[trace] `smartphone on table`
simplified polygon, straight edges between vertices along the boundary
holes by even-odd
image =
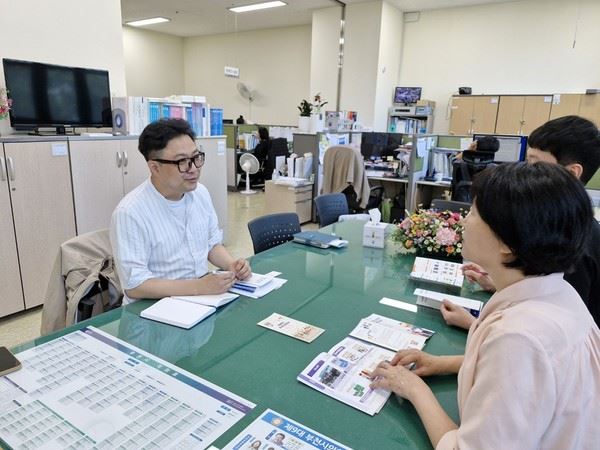
[[[17,370],[21,369],[21,364],[15,356],[5,347],[0,347],[0,376],[3,376]]]

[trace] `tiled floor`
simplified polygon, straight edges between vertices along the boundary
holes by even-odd
[[[247,257],[253,255],[253,247],[247,227],[247,222],[251,219],[265,214],[264,192],[260,192],[254,195],[245,195],[229,192],[228,197],[228,207],[229,215],[228,219],[227,248],[234,257]],[[0,345],[10,347],[31,340],[39,336],[39,332],[41,321],[41,307],[14,315],[0,320]],[[315,229],[319,227],[315,224],[309,223],[304,225],[302,229]]]

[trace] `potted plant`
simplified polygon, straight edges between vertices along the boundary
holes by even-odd
[[[318,93],[314,96],[314,100],[312,105],[313,109],[313,114],[311,115],[310,130],[311,133],[315,133],[324,130],[324,115],[321,108],[329,102],[323,100],[320,93]]]
[[[298,125],[299,132],[308,132],[310,127],[310,117],[314,106],[305,99],[304,98],[298,107],[300,114]]]

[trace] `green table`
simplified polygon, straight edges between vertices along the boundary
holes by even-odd
[[[325,228],[351,241],[346,249],[320,250],[291,242],[255,256],[251,260],[252,269],[259,274],[277,270],[289,281],[281,288],[258,300],[243,297],[219,310],[216,314],[189,331],[139,318],[139,312],[150,305],[150,301],[141,301],[96,317],[14,349],[21,351],[88,325],[92,325],[177,365],[257,404],[254,412],[231,429],[214,444],[221,448],[268,407],[355,449],[431,448],[428,437],[413,407],[407,401],[399,401],[392,396],[380,413],[372,417],[320,393],[296,381],[296,377],[319,352],[326,351],[349,334],[361,318],[376,313],[437,331],[427,344],[426,350],[434,354],[463,354],[466,338],[466,332],[446,326],[438,311],[422,308],[416,313],[381,305],[378,301],[384,296],[412,303],[416,301],[412,293],[418,284],[408,278],[414,256],[397,256],[389,249],[373,249],[362,246],[362,222],[335,223]],[[326,332],[310,344],[265,329],[255,324],[275,312],[324,328]],[[427,380],[442,405],[454,420],[458,420],[456,396],[456,376],[446,376]],[[488,295],[463,288],[462,295],[485,300]]]

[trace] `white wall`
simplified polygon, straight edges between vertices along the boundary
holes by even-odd
[[[298,111],[296,107],[303,98],[309,99],[311,34],[311,26],[304,26],[281,28],[189,38],[184,39],[184,59],[185,89],[186,93],[206,96],[211,105],[224,108],[224,117],[234,119],[241,114],[255,122],[282,125],[297,125]],[[250,118],[248,101],[243,99],[236,90],[238,80],[246,83],[256,90],[258,95],[252,106],[252,114]],[[240,67],[240,79],[224,77],[224,65]]]
[[[346,7],[346,24],[344,62],[342,79],[340,109],[345,110],[358,111],[358,121],[367,126],[373,126],[375,113],[375,97],[377,81],[379,50],[380,28],[382,5],[381,1],[351,4]]]
[[[375,99],[373,126],[375,131],[387,131],[387,125],[388,111],[393,103],[393,93],[399,74],[402,39],[403,19],[403,15],[401,11],[388,3],[384,2],[382,6],[380,38],[379,39],[379,54],[377,72],[377,80]]]
[[[123,30],[123,42],[127,95],[136,96],[164,97],[174,94],[183,94],[185,89],[184,79],[183,38],[156,32],[125,26]]]
[[[313,12],[312,21],[312,32],[310,62],[310,90],[311,96],[321,92],[322,98],[329,102],[324,108],[326,110],[335,110],[337,98],[339,48],[341,12],[342,12],[341,6],[316,10]]]
[[[109,70],[111,91],[115,95],[125,95],[125,67],[124,63],[120,0],[58,0],[54,1],[24,0],[0,0],[0,57]],[[4,134],[9,132],[8,120],[2,120],[0,124],[0,133]],[[0,66],[0,86],[4,86],[4,75]]]
[[[438,133],[445,133],[449,129],[446,114],[449,97],[457,91],[458,86],[471,86],[474,93],[558,93],[581,92],[590,87],[600,87],[600,0],[584,0],[568,2],[561,0],[529,0],[524,1],[421,12],[419,22],[405,23],[399,85],[423,87],[423,97],[437,101],[434,129]],[[576,28],[577,32],[576,44],[573,49]]]

